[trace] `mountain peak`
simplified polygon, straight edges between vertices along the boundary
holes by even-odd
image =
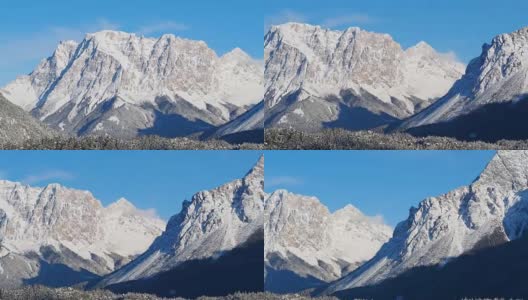
[[[261,155],[253,167],[248,172],[245,177],[262,177],[263,179],[264,173],[264,155]]]
[[[518,190],[528,188],[528,164],[525,163],[528,161],[528,151],[514,150],[509,151],[507,150],[500,150],[495,155],[474,183],[480,185],[487,184],[498,185],[511,188]]]
[[[132,37],[137,37],[136,34],[122,31],[110,30],[103,30],[91,33],[87,33],[85,39],[90,39],[94,38],[100,40],[110,40],[115,41],[124,39],[128,39]]]
[[[136,208],[134,205],[125,198],[121,197],[115,202],[110,204],[108,207],[111,210],[126,210],[131,209],[135,210]]]
[[[436,50],[434,48],[424,41],[420,41],[415,45],[409,48],[408,50],[420,52],[436,52]]]
[[[358,208],[351,204],[346,204],[344,207],[334,212],[334,214],[341,214],[343,213],[351,215],[363,215],[363,214]]]
[[[239,61],[242,60],[252,59],[247,53],[240,48],[238,47],[237,47],[232,50],[226,53],[221,57],[222,59],[233,60]]]

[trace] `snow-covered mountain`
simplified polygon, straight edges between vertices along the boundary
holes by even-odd
[[[292,292],[294,288],[303,289],[310,288],[314,281],[329,282],[340,278],[374,256],[381,246],[391,237],[392,229],[377,218],[366,216],[350,204],[332,214],[317,198],[294,194],[284,190],[278,190],[270,195],[265,202],[265,246],[266,286],[273,291]],[[299,280],[306,279],[304,283],[294,284],[286,279],[287,274],[295,273]]]
[[[124,267],[104,278],[98,286],[105,286],[128,281],[148,278],[160,273],[170,270],[182,263],[187,261],[221,256],[223,252],[228,251],[242,244],[263,227],[263,217],[264,195],[263,187],[264,181],[264,159],[262,156],[257,163],[242,179],[238,179],[208,191],[201,191],[194,195],[191,200],[184,202],[182,211],[171,218],[168,223],[165,232],[155,240],[148,250]]]
[[[57,134],[23,110],[19,107],[10,102],[0,93],[0,144],[20,144],[27,140],[49,138],[56,136]]]
[[[485,106],[491,104],[515,102],[525,99],[528,95],[528,26],[515,32],[507,34],[502,34],[494,38],[490,44],[484,44],[481,55],[471,61],[467,68],[465,75],[458,81],[454,85],[446,95],[429,107],[411,118],[402,124],[403,129],[425,125],[451,121],[463,115],[468,115]]]
[[[79,135],[96,134],[107,134],[123,137],[131,137],[144,134],[155,134],[167,136],[185,135],[213,128],[233,119],[263,99],[263,65],[238,48],[220,57],[202,41],[187,40],[168,34],[156,39],[118,31],[102,31],[88,35],[79,43],[72,41],[61,42],[51,57],[44,59],[31,74],[19,77],[1,90],[8,99],[56,129]]]
[[[44,187],[33,187],[19,183],[0,180],[0,286],[18,286],[24,283],[42,283],[56,286],[69,279],[71,284],[81,281],[83,277],[88,278],[109,273],[143,252],[163,230],[165,223],[160,219],[136,208],[125,199],[121,199],[105,208],[90,192],[67,188],[57,184],[51,184]],[[53,273],[51,277],[47,272]]]
[[[464,71],[464,66],[449,55],[438,53],[424,42],[405,50],[387,34],[372,33],[355,27],[342,31],[330,30],[306,24],[288,23],[283,25],[273,26],[265,37],[265,99],[267,108],[266,123],[273,126],[292,127],[307,130],[315,130],[324,127],[372,127],[410,116],[445,94],[455,81],[461,77]]]
[[[375,284],[399,274],[414,267],[449,263],[450,258],[457,257],[469,251],[500,244],[521,237],[528,227],[528,151],[499,151],[476,180],[471,185],[462,187],[440,196],[428,198],[422,201],[417,208],[411,208],[408,219],[398,224],[391,239],[381,248],[374,258],[355,271],[330,286],[326,292],[333,292],[350,288]]]

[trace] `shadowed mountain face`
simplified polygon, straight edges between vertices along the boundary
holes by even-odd
[[[502,139],[513,140],[528,139],[528,122],[525,121],[528,114],[528,98],[525,98],[518,102],[506,102],[487,104],[468,114],[460,116],[450,121],[411,128],[407,132],[416,136],[425,136],[430,135],[454,137],[458,139],[467,141],[478,140],[489,142],[495,142]]]
[[[528,139],[528,120],[526,117],[528,114],[528,98],[516,102],[505,102],[486,104],[479,108],[468,114],[459,116],[452,120],[438,123],[420,126],[408,129],[407,132],[416,136],[427,136],[429,135],[453,137],[464,141],[480,140],[488,142],[496,142],[503,139],[512,140]]]
[[[217,258],[198,259],[187,261],[170,270],[145,279],[129,281],[108,286],[107,289],[117,293],[133,292],[154,294],[164,297],[177,297],[194,298],[200,296],[223,296],[237,292],[264,292],[263,280],[264,240],[263,231],[261,230],[250,237],[247,242],[233,249],[222,254]]]
[[[285,269],[275,269],[267,266],[266,270],[264,288],[267,292],[283,294],[299,292],[308,289],[321,287],[326,286],[327,282],[319,279],[310,275],[306,276],[302,276],[292,271]]]
[[[94,280],[98,280],[100,276],[84,269],[79,270],[75,270],[68,266],[63,264],[50,264],[44,261],[40,261],[40,269],[37,276],[23,281],[24,285],[41,285],[51,287],[66,287],[89,282]]]
[[[227,142],[231,144],[236,144],[249,143],[262,144],[264,141],[264,130],[260,129],[256,130],[252,130],[239,132],[230,134],[220,137],[220,139]]]
[[[528,267],[528,237],[505,243],[495,247],[487,247],[453,259],[444,265],[438,265],[413,268],[395,278],[386,280],[376,285],[351,289],[337,292],[334,295],[342,299],[365,298],[382,299],[421,299],[460,299],[465,297],[474,298],[522,298],[528,295],[528,285],[526,285],[526,271]]]

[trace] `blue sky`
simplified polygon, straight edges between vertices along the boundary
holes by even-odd
[[[210,189],[245,175],[257,161],[260,155],[259,151],[1,151],[0,156],[0,178],[24,182],[33,186],[44,186],[49,183],[59,183],[65,186],[78,189],[88,190],[106,206],[123,196],[136,206],[143,209],[154,209],[162,218],[167,219],[180,211],[182,201],[190,198],[195,193],[201,190]]]
[[[494,151],[295,151],[267,151],[266,155],[265,170],[265,192],[270,192],[283,187],[291,192],[318,197],[332,212],[348,204],[352,204],[368,215],[381,215],[389,225],[393,226],[407,218],[410,206],[416,206],[422,200],[429,196],[436,196],[472,182],[480,173],[494,155]]]
[[[178,1],[168,0],[101,0],[79,1],[57,0],[48,1],[34,0],[2,0],[0,4],[0,9],[3,13],[0,19],[0,87],[19,76],[31,72],[40,60],[51,55],[59,41],[68,39],[81,40],[86,33],[106,29],[114,29],[157,37],[164,33],[172,33],[178,36],[206,41],[218,54],[222,54],[236,47],[240,47],[255,58],[262,58],[263,53],[262,46],[262,11],[263,1],[228,0],[223,1],[209,0]]]
[[[357,26],[371,31],[388,33],[405,48],[424,40],[440,52],[453,52],[462,61],[467,63],[471,59],[480,55],[482,45],[490,41],[495,35],[507,32],[511,32],[528,25],[526,14],[528,10],[528,1],[514,0],[436,0],[432,1],[422,0],[327,0],[323,1],[313,0],[267,0],[264,8],[265,22],[266,26],[288,22],[301,22],[315,24],[336,29],[342,29],[352,26]]]

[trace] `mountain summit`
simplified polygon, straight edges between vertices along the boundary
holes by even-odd
[[[263,99],[263,66],[238,48],[219,58],[204,42],[184,39],[168,34],[156,39],[118,31],[102,31],[88,35],[79,43],[72,41],[61,42],[51,57],[44,59],[30,75],[19,77],[1,90],[7,99],[18,105],[55,129],[76,135],[105,134],[121,137],[133,137],[138,135],[151,134],[166,136],[179,136],[207,130],[229,122]]]
[[[307,130],[315,130],[325,127],[346,127],[354,129],[369,128],[389,123],[412,115],[446,93],[453,83],[462,76],[465,67],[448,55],[438,53],[424,42],[405,50],[388,35],[370,32],[355,27],[340,31],[325,29],[318,26],[295,23],[289,23],[272,27],[265,37],[265,47],[266,67],[265,71],[266,85],[265,101],[268,111],[266,122],[272,126],[291,127]]]

